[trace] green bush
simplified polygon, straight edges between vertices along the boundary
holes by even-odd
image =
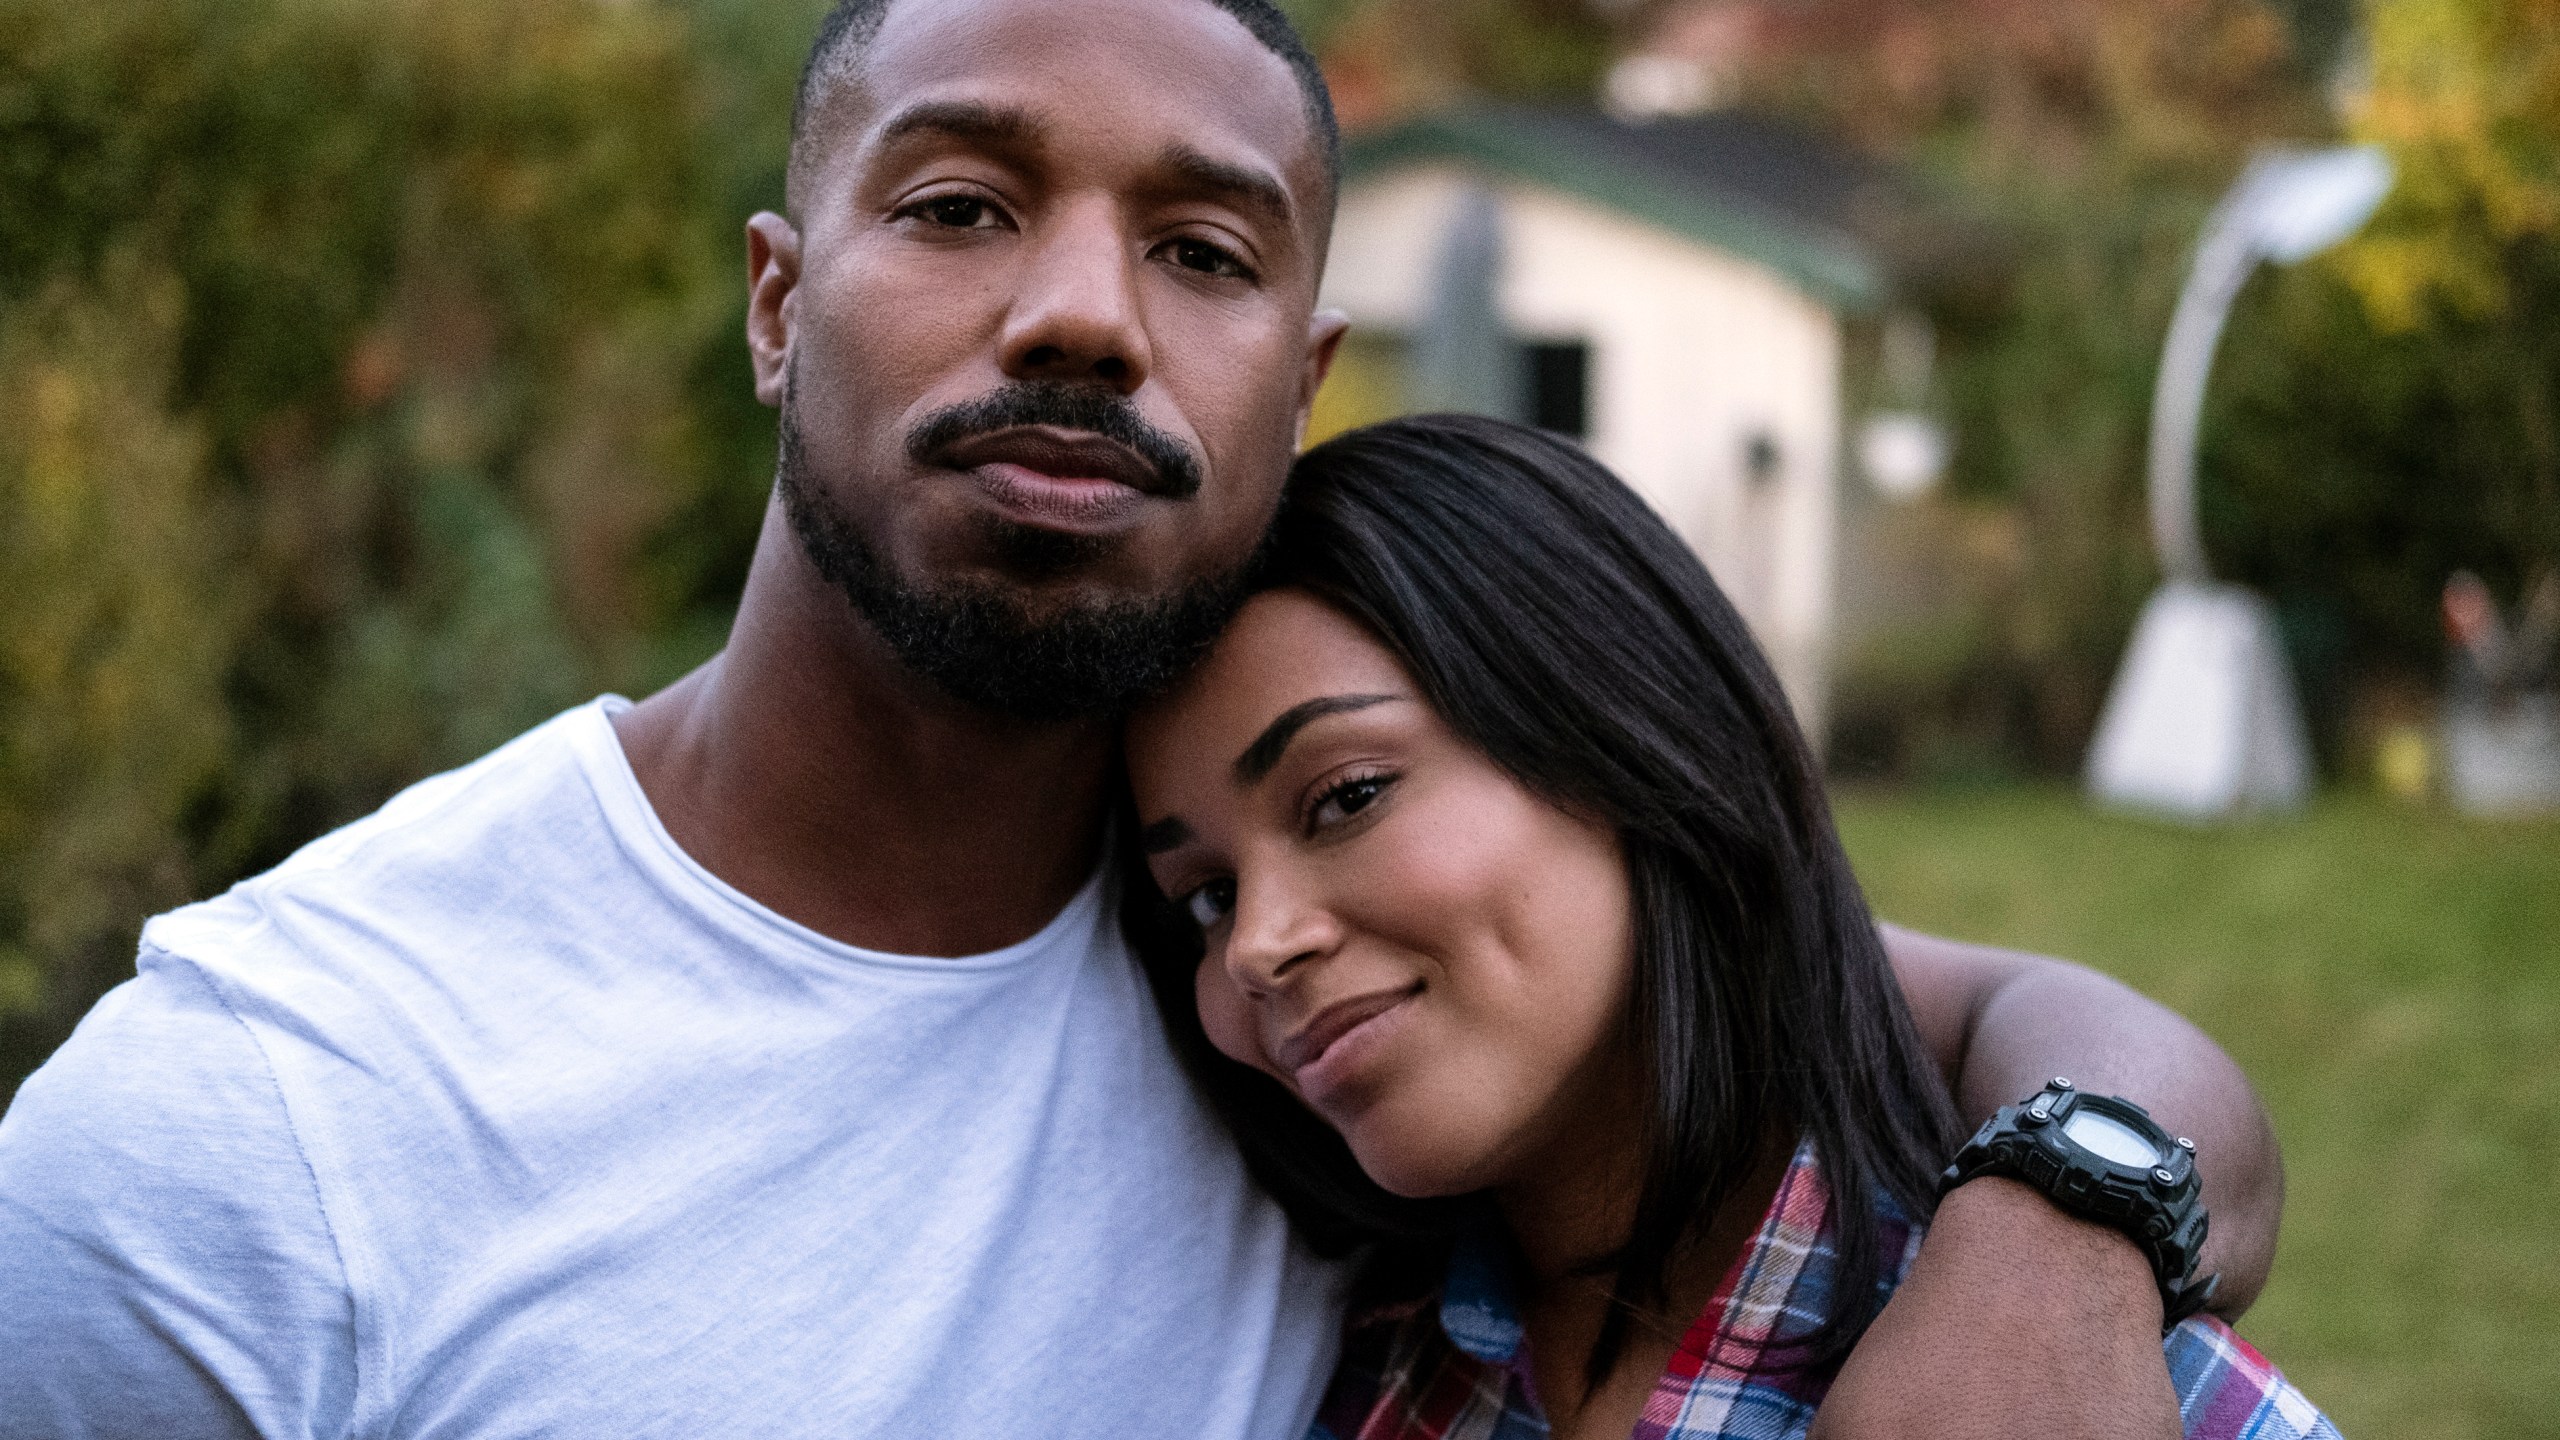
[[[123,973],[142,917],[272,863],[307,838],[599,689],[651,689],[719,643],[765,502],[773,432],[745,372],[739,224],[780,197],[791,83],[820,0],[0,0],[0,688],[0,1074],[23,1071]],[[2026,12],[1901,0],[1809,0],[1769,23],[1728,91],[1899,160],[1999,237],[2001,258],[1914,293],[1943,337],[1939,400],[1960,436],[1947,534],[1965,572],[1959,602],[1849,657],[1838,712],[1878,720],[1888,763],[1970,773],[2074,764],[2150,573],[2139,482],[2152,364],[2196,224],[2255,142],[2333,129],[2304,34],[2335,36],[2335,0],[2057,0]],[[2258,284],[2235,319],[2207,418],[2205,524],[2220,564],[2276,594],[2316,698],[2375,668],[2425,675],[2436,659],[2432,595],[2455,564],[2509,586],[2560,548],[2560,337],[2558,36],[2532,0],[2373,0],[2374,95],[2353,123],[2397,153],[2416,181],[2347,259]],[[1577,0],[1297,0],[1351,113],[1375,119],[1474,89],[1546,97],[1589,92],[1613,52],[1671,34],[1695,5],[1592,6]]]
[[[0,414],[0,584],[12,613],[0,647],[0,1021],[16,1074],[129,967],[138,919],[266,864],[422,774],[463,760],[598,689],[655,685],[716,645],[764,496],[770,421],[741,393],[737,225],[777,190],[789,79],[809,7],[755,11],[574,0],[0,0]]]

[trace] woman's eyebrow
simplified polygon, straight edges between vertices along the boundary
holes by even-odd
[[[1234,781],[1240,786],[1254,784],[1269,774],[1301,730],[1315,719],[1362,709],[1404,698],[1393,694],[1347,694],[1313,698],[1290,707],[1273,720],[1237,758],[1233,766]]]
[[[1150,855],[1161,854],[1191,841],[1192,833],[1187,824],[1177,817],[1169,817],[1142,827],[1138,837],[1142,853]]]

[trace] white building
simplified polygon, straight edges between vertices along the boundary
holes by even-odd
[[[1323,298],[1352,317],[1353,337],[1315,417],[1319,435],[1407,409],[1404,354],[1433,304],[1437,259],[1470,194],[1493,198],[1502,255],[1493,287],[1502,324],[1522,346],[1519,418],[1574,434],[1645,496],[1696,549],[1764,643],[1809,733],[1821,735],[1833,621],[1841,471],[1843,317],[1880,299],[1880,263],[1850,229],[1878,187],[1875,175],[1787,130],[1721,113],[1628,124],[1593,112],[1501,108],[1444,113],[1353,145]]]

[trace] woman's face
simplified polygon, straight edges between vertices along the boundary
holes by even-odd
[[[1195,675],[1131,721],[1128,754],[1150,867],[1160,887],[1204,926],[1207,952],[1195,980],[1201,1020],[1222,1053],[1272,1074],[1344,1135],[1369,1176],[1400,1195],[1448,1195],[1497,1186],[1586,1149],[1625,1119],[1633,1075],[1617,1039],[1631,981],[1630,898],[1620,848],[1610,830],[1547,805],[1465,743],[1427,705],[1394,657],[1357,624],[1303,593],[1278,590],[1251,600]]]

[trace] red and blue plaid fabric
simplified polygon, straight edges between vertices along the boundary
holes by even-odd
[[[1755,1236],[1684,1338],[1647,1400],[1632,1440],[1782,1440],[1807,1434],[1830,1377],[1795,1366],[1789,1338],[1807,1335],[1833,1312],[1838,1257],[1825,1224],[1830,1200],[1809,1145],[1799,1147]],[[1309,1440],[1543,1440],[1549,1428],[1538,1406],[1522,1328],[1493,1245],[1460,1244],[1440,1293],[1431,1299],[1363,1311],[1351,1318],[1341,1361]],[[2267,1360],[2216,1319],[2198,1318],[2176,1327],[2164,1344],[2189,1440],[2341,1440],[2337,1431]],[[1879,1215],[1889,1255],[1889,1283],[1898,1284],[1920,1246],[1921,1230],[1889,1210]]]

